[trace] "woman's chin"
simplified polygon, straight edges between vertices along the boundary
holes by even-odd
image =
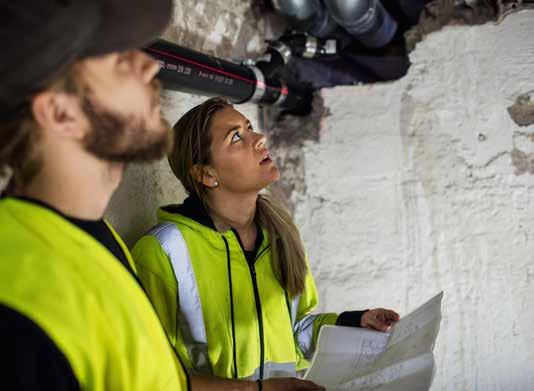
[[[276,166],[273,166],[269,173],[269,185],[276,182],[280,179],[281,175],[280,171],[279,170]]]
[[[277,175],[273,175],[268,178],[264,178],[259,184],[258,189],[259,191],[263,190],[273,184],[277,182],[280,178],[280,174],[278,173]]]

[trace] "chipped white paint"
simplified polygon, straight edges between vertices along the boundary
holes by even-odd
[[[214,49],[218,45],[222,42],[223,35],[226,31],[226,27],[225,27],[228,23],[228,15],[224,15],[226,17],[218,19],[214,29],[208,36],[204,46],[204,50],[210,51]]]
[[[261,47],[260,37],[259,36],[255,36],[248,42],[246,47],[246,51],[250,53],[251,52],[253,52],[258,49],[257,48]]]
[[[235,0],[227,0],[223,1],[209,0],[202,1],[194,0],[182,0],[175,3],[172,22],[163,37],[189,48],[231,60],[235,58],[242,59],[252,54],[256,54],[262,50],[264,38],[272,38],[266,30],[268,26],[264,21],[258,19],[258,15],[253,12],[253,3],[249,1]],[[252,40],[258,43],[258,46],[249,45]]]
[[[437,369],[433,391],[493,390],[520,391],[534,390],[534,190],[534,176],[516,175],[510,154],[514,147],[528,154],[534,150],[529,134],[534,133],[534,127],[520,128],[511,120],[506,110],[518,95],[534,88],[534,12],[526,11],[508,17],[502,24],[473,27],[449,27],[426,38],[411,55],[413,66],[403,80],[380,85],[338,88],[323,91],[325,104],[333,114],[326,119],[319,143],[308,143],[305,147],[305,193],[295,195],[297,220],[302,230],[322,298],[321,309],[339,310],[377,306],[393,307],[405,314],[441,289],[445,291],[442,328],[436,349]]]
[[[195,12],[199,15],[203,15],[205,11],[205,8],[206,4],[202,2],[200,2],[196,4],[195,8]]]

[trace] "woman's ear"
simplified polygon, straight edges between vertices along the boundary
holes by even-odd
[[[191,173],[193,177],[197,182],[201,183],[208,188],[216,188],[219,184],[215,172],[210,166],[200,165],[197,164],[191,167]]]

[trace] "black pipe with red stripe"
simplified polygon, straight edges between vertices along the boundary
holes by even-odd
[[[304,88],[294,87],[288,88],[280,78],[266,78],[260,67],[237,64],[189,49],[164,40],[160,40],[143,49],[160,63],[160,71],[158,76],[165,89],[207,96],[226,96],[234,103],[244,103],[250,101],[266,105],[279,105],[286,111],[298,114],[307,114],[311,107],[311,92]]]

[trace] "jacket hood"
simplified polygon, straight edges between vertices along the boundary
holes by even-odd
[[[217,231],[213,221],[206,210],[201,200],[196,195],[189,195],[182,204],[173,204],[160,207],[158,211],[158,222],[167,221],[174,216],[179,215],[195,222],[207,228]]]
[[[224,243],[221,239],[222,235],[228,239],[236,238],[235,241],[239,247],[239,239],[237,234],[234,230],[230,229],[225,232],[218,232],[214,223],[204,206],[201,200],[195,195],[189,195],[182,204],[173,204],[160,207],[157,212],[158,223],[166,223],[171,222],[179,226],[185,226],[199,233],[216,247],[224,247]],[[268,245],[268,235],[266,230],[262,228],[262,243],[260,249]],[[231,248],[234,240],[229,240]],[[237,250],[241,251],[240,246]]]

